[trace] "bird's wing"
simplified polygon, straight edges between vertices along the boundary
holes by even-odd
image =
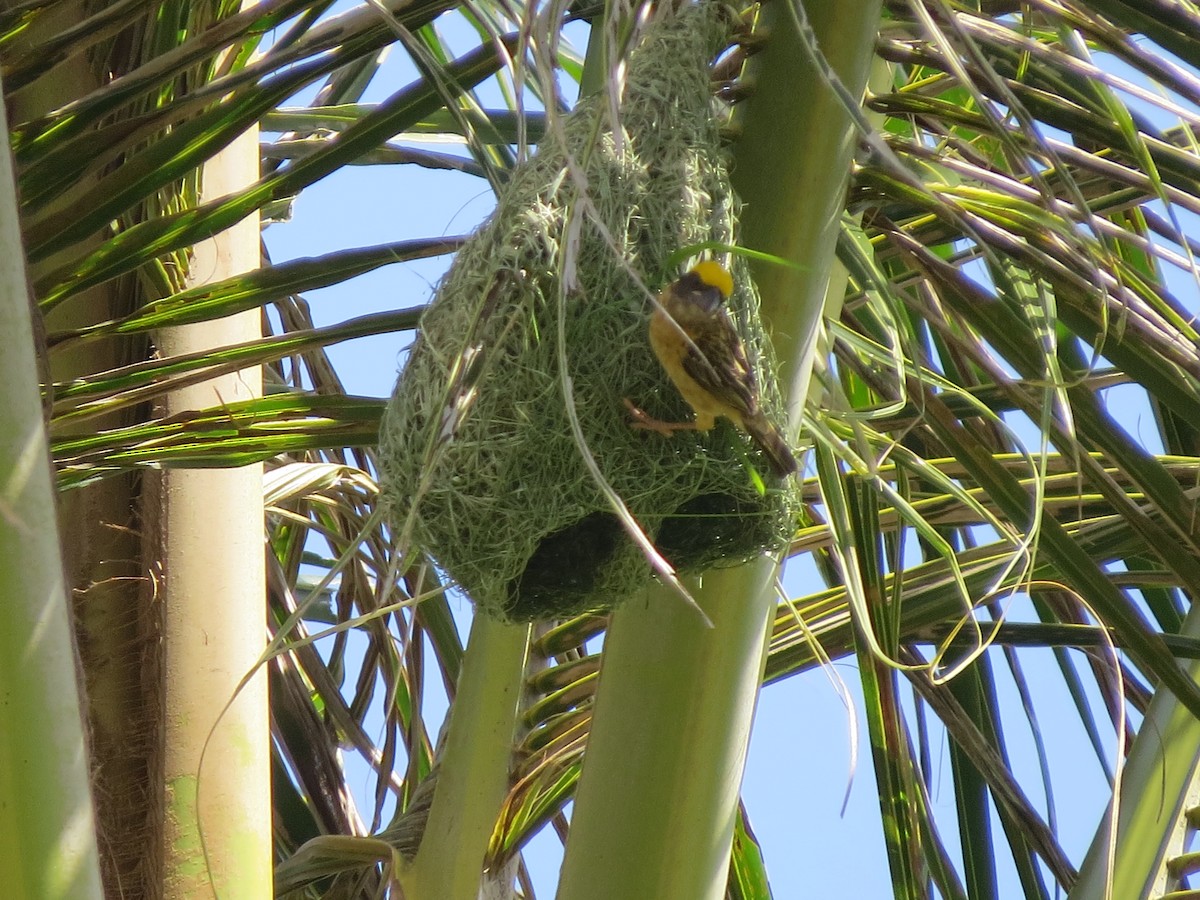
[[[722,403],[747,416],[756,415],[758,408],[758,392],[754,373],[748,362],[744,346],[726,312],[722,310],[705,328],[693,329],[696,333],[689,336],[692,340],[682,361],[683,368],[690,377]]]

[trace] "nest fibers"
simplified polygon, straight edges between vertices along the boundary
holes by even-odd
[[[507,620],[526,620],[611,607],[645,581],[648,561],[625,532],[589,468],[572,430],[566,384],[588,454],[664,557],[683,573],[743,561],[787,539],[795,492],[771,477],[762,455],[724,419],[708,434],[682,432],[670,437],[631,428],[624,397],[664,421],[687,421],[692,415],[647,345],[649,298],[641,283],[655,290],[681,274],[666,264],[670,253],[705,241],[734,244],[736,206],[720,146],[708,65],[730,37],[716,3],[687,6],[650,24],[629,61],[618,135],[613,134],[607,96],[590,97],[548,131],[535,158],[514,170],[490,219],[460,251],[421,324],[421,332],[389,405],[381,433],[381,465],[395,527],[432,556],[484,611]],[[758,371],[764,407],[778,419],[781,403],[745,266],[735,261],[731,311]],[[765,492],[750,469],[767,481]]]

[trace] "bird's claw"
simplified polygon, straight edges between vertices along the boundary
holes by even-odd
[[[676,431],[691,428],[690,423],[671,423],[662,421],[651,416],[627,398],[622,399],[632,418],[631,427],[636,429],[653,431],[665,437],[672,437]]]

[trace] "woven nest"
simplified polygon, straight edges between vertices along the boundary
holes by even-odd
[[[720,145],[708,65],[729,38],[715,3],[683,8],[651,24],[630,59],[620,111],[621,135],[613,136],[606,96],[584,101],[547,133],[536,158],[514,170],[491,218],[459,252],[422,322],[421,331],[389,405],[381,433],[381,463],[393,524],[430,554],[484,611],[507,620],[527,620],[609,608],[634,591],[648,576],[648,562],[626,534],[593,475],[572,429],[569,407],[573,404],[588,454],[661,553],[682,573],[744,561],[787,540],[795,493],[772,477],[761,453],[723,419],[709,434],[682,432],[670,438],[631,428],[624,397],[664,421],[687,421],[690,411],[654,358],[647,342],[648,296],[637,280],[655,290],[681,274],[667,260],[677,249],[711,241],[734,244],[736,206]],[[733,262],[736,287],[729,306],[758,370],[764,407],[779,420],[781,409],[751,282],[741,263]],[[564,287],[564,268],[576,276]]]

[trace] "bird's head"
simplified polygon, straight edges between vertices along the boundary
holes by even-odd
[[[707,259],[699,263],[677,281],[673,287],[681,300],[686,300],[711,315],[729,298],[733,290],[733,279],[728,270],[718,263]]]

